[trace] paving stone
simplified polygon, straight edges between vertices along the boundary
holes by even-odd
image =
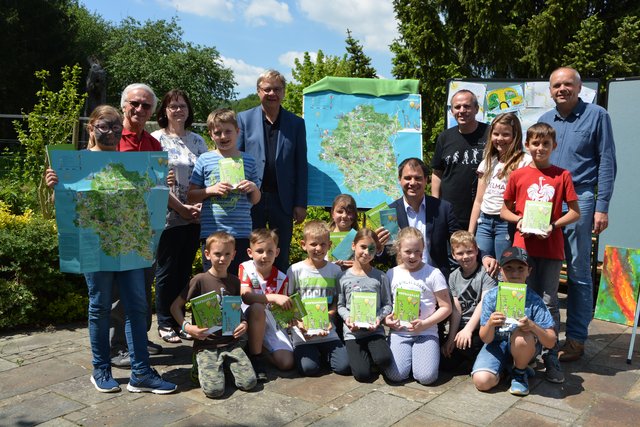
[[[627,350],[614,347],[607,347],[600,352],[593,358],[589,361],[590,365],[599,365],[624,371],[634,372],[640,374],[640,363],[626,364],[627,354],[628,356]]]
[[[301,417],[289,423],[285,424],[285,427],[302,427],[307,426],[313,423],[332,415],[337,410],[324,406],[319,408],[305,414]]]
[[[404,386],[385,385],[378,390],[384,393],[400,397],[407,400],[422,403],[427,403],[442,393],[442,391],[433,390],[428,386],[421,385],[421,388],[417,388]]]
[[[538,404],[531,401],[527,398],[522,399],[513,406],[518,409],[529,412],[553,421],[568,424],[574,423],[581,414],[578,412],[565,411],[565,410]],[[524,424],[529,424],[525,422]]]
[[[588,409],[595,399],[595,395],[591,390],[586,390],[579,382],[567,381],[562,384],[556,384],[545,381],[541,381],[539,385],[535,388],[527,398],[520,401],[514,406],[518,407],[525,401],[541,405],[570,413],[579,414]]]
[[[208,412],[222,419],[235,422],[244,425],[267,425],[269,426],[286,424],[317,408],[319,406],[308,402],[272,392],[267,390],[257,393],[250,393],[246,396],[234,397],[225,401],[224,405],[216,405],[207,409]]]
[[[40,426],[37,427],[75,427],[78,425],[74,423],[69,421],[64,418],[55,418],[57,419],[50,420],[44,423],[38,425]]]
[[[602,366],[592,365],[593,369],[588,372],[583,372],[578,376],[573,376],[567,379],[567,382],[579,384],[585,390],[595,393],[604,393],[618,396],[622,396],[629,392],[636,383],[640,379],[640,375],[633,372],[626,372]]]
[[[640,403],[623,399],[612,395],[598,395],[598,398],[590,410],[583,415],[580,420],[580,424],[590,426],[605,426],[609,427],[637,425],[640,412]]]
[[[49,390],[69,399],[84,403],[87,406],[95,405],[106,400],[118,398],[121,393],[102,393],[97,391],[90,380],[91,371],[86,371],[84,375],[51,385],[47,387]],[[120,387],[125,392],[127,382],[120,381]]]
[[[453,427],[469,425],[456,420],[452,420],[433,414],[421,411],[414,411],[392,426],[395,427],[412,427],[424,425],[435,425],[441,427]]]
[[[629,349],[631,338],[631,328],[629,328],[628,333],[621,334],[614,340],[610,343],[610,347],[613,347],[622,349],[627,353]],[[640,329],[639,327],[634,343],[634,352],[633,359],[637,360],[636,358],[640,356]]]
[[[197,414],[188,417],[174,423],[168,424],[167,427],[183,427],[206,426],[239,426],[239,424],[234,423],[227,420],[221,419],[214,416],[209,413],[203,411]]]
[[[24,393],[39,388],[44,387],[73,378],[84,375],[76,366],[57,360],[51,359],[42,362],[14,369],[8,371],[0,372],[0,399]]]
[[[0,358],[0,372],[6,371],[12,369],[19,367],[19,365],[13,361],[6,360],[2,358]]]
[[[376,391],[366,395],[354,402],[341,408],[341,409],[329,416],[312,424],[315,427],[323,426],[348,425],[363,425],[390,426],[397,422],[405,416],[411,413],[421,406],[420,404],[403,399],[395,396],[389,395]]]
[[[359,387],[360,385],[353,377],[336,375],[337,374],[328,374],[319,377],[297,378],[281,378],[274,382],[268,384],[268,390],[281,394],[315,403],[324,404],[347,392]]]
[[[54,393],[46,393],[30,399],[24,399],[19,403],[3,407],[1,420],[4,425],[33,425],[57,418],[74,411],[83,408],[85,405],[81,403],[67,399]]]
[[[631,388],[628,393],[624,396],[624,398],[637,401],[640,401],[640,380],[638,380]]]
[[[469,381],[461,383],[427,403],[420,410],[431,414],[466,423],[476,425],[487,425],[496,419],[517,402],[520,398],[512,395],[506,391],[508,387],[503,381],[494,391],[487,393],[477,391],[470,379]],[[482,408],[482,410],[470,410],[470,408]]]
[[[515,408],[507,411],[499,417],[492,423],[489,425],[500,426],[537,426],[535,427],[573,425],[572,423],[557,419],[550,416],[549,417],[535,411],[529,411],[525,409]]]

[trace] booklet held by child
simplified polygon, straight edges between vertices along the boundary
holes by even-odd
[[[292,306],[290,309],[286,310],[280,306],[272,303],[268,312],[271,316],[267,316],[268,321],[272,321],[276,323],[273,326],[284,329],[288,328],[294,319],[302,320],[306,313],[305,307],[299,294],[295,293],[289,296]]]
[[[411,322],[419,318],[420,310],[420,291],[400,288],[397,288],[394,297],[394,305],[393,309],[394,317],[400,321],[400,326],[407,327],[411,326]]]
[[[505,282],[500,282],[499,285],[496,306],[496,311],[504,314],[506,318],[504,326],[500,328],[500,332],[507,332],[515,330],[518,326],[518,319],[525,317],[526,284]]]
[[[230,184],[235,189],[241,181],[245,179],[243,159],[240,157],[227,157],[219,160],[219,167],[220,181],[226,183]]]
[[[549,228],[552,210],[552,202],[536,201],[528,200],[525,202],[525,206],[521,229],[521,233],[530,233],[540,235],[545,235]]]
[[[350,259],[353,255],[352,243],[356,235],[356,230],[353,229],[347,232],[340,242],[333,248],[330,254],[333,259],[340,260],[346,260]]]
[[[232,336],[234,331],[240,323],[242,311],[241,310],[242,301],[241,296],[230,295],[222,296],[222,336]]]
[[[316,298],[308,298],[303,300],[304,306],[307,313],[303,319],[304,327],[306,330],[306,334],[310,336],[317,335],[330,329],[330,324],[327,297],[318,297]]]
[[[374,292],[353,292],[351,296],[350,317],[351,322],[356,326],[360,328],[367,328],[375,326],[377,317],[377,299],[378,295]]]
[[[209,335],[222,329],[222,312],[216,291],[212,291],[193,298],[190,300],[193,320],[199,328],[209,328],[207,332]]]

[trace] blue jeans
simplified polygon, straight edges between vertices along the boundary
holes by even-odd
[[[490,255],[495,258],[499,259],[503,251],[512,246],[512,239],[509,228],[509,223],[501,219],[499,215],[489,215],[481,212],[478,220],[476,232],[476,241],[479,248],[483,255]]]
[[[119,272],[104,272],[84,273],[88,289],[89,301],[88,319],[90,340],[93,358],[92,365],[97,368],[105,368],[110,367],[110,347],[109,338],[110,318],[113,284],[117,284],[121,299],[126,313],[125,332],[127,342],[131,355],[132,372],[137,375],[143,375],[149,368],[149,356],[147,348],[147,304],[145,292],[144,268]]]
[[[557,336],[559,334],[560,320],[560,316],[558,298],[558,291],[560,274],[562,266],[562,260],[534,257],[529,257],[529,266],[532,270],[526,281],[528,287],[535,291],[543,300],[551,315],[554,321],[554,330]],[[550,350],[557,351],[557,338],[556,336],[556,345]]]
[[[591,257],[593,218],[595,207],[595,201],[593,189],[576,189],[581,216],[577,222],[564,227],[565,253],[567,264],[568,285],[567,304],[566,337],[584,344],[588,334],[588,327],[592,318],[593,306],[593,287],[591,271]]]

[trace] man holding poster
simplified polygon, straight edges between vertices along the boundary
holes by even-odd
[[[550,75],[550,93],[557,107],[541,116],[540,121],[553,126],[557,134],[558,147],[551,155],[551,163],[571,172],[581,214],[579,221],[564,227],[565,253],[567,263],[568,285],[566,332],[566,342],[559,352],[559,361],[575,361],[583,355],[593,308],[593,286],[591,274],[591,247],[592,233],[599,234],[608,227],[608,209],[616,173],[615,149],[610,118],[605,109],[597,105],[583,102],[579,97],[582,84],[580,76],[576,70],[566,67],[560,67]]]

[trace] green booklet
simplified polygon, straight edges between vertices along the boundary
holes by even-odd
[[[333,258],[337,260],[348,260],[353,256],[354,252],[352,248],[352,245],[357,232],[353,229],[348,232],[347,231],[345,235],[339,243],[331,250],[330,255]]]
[[[397,288],[394,297],[394,305],[393,309],[394,317],[400,320],[400,325],[406,327],[411,326],[411,322],[419,318],[420,310],[420,298],[421,294],[419,290],[412,290],[400,288]]]
[[[295,293],[289,296],[292,303],[292,308],[288,310],[284,310],[281,306],[274,304],[270,304],[270,312],[276,327],[279,327],[284,329],[288,328],[291,323],[294,319],[302,320],[306,313],[305,307],[299,294]]]
[[[332,250],[336,248],[339,243],[346,237],[349,232],[347,231],[345,232],[331,232],[330,234],[331,248]],[[330,250],[329,256],[329,260],[331,261],[335,261],[337,259],[331,254]]]
[[[550,223],[552,208],[552,202],[526,200],[523,218],[521,226],[521,232],[542,235],[546,234]]]
[[[319,297],[315,298],[308,298],[303,300],[304,306],[307,313],[303,318],[304,326],[307,332],[307,335],[317,335],[322,332],[330,330],[330,322],[329,317],[328,302],[326,297]]]
[[[517,327],[519,319],[525,316],[526,284],[504,282],[500,282],[499,285],[496,306],[496,311],[504,314],[506,318],[505,325],[499,330],[503,332],[513,331]]]
[[[395,208],[390,208],[388,209],[383,209],[379,211],[381,226],[388,230],[390,234],[390,237],[386,244],[387,245],[393,244],[398,235],[399,229],[397,218],[397,213]]]
[[[232,336],[235,329],[240,324],[242,311],[241,310],[242,301],[241,296],[230,295],[222,296],[222,336]]]
[[[209,334],[216,332],[222,328],[222,312],[216,291],[212,291],[193,298],[190,300],[193,320],[199,328],[209,328],[208,333]]]
[[[351,322],[361,328],[368,328],[375,325],[377,317],[377,293],[373,292],[353,292],[351,296],[350,314]]]
[[[388,204],[384,202],[370,209],[365,212],[366,220],[366,225],[368,229],[375,230],[382,226],[380,218],[380,211],[389,208]]]
[[[235,189],[241,181],[245,180],[243,158],[239,157],[227,157],[219,160],[219,167],[220,181],[232,185]]]

